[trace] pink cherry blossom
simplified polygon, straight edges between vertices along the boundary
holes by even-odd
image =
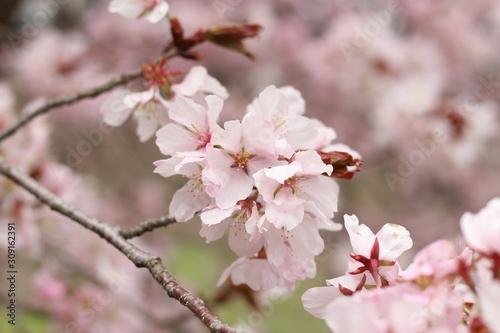
[[[186,85],[181,84],[171,87],[177,93],[174,99],[168,103],[170,123],[158,130],[156,142],[162,153],[171,157],[155,162],[155,172],[167,177],[181,174],[189,179],[185,186],[176,192],[170,206],[170,214],[182,222],[191,219],[196,213],[200,213],[202,224],[200,235],[210,242],[220,239],[227,233],[229,246],[240,258],[223,274],[222,281],[230,277],[234,284],[248,283],[253,289],[285,288],[289,291],[293,290],[295,281],[313,276],[315,272],[314,258],[323,251],[324,243],[319,233],[320,228],[338,232],[340,225],[331,221],[337,208],[338,185],[330,175],[335,167],[324,162],[321,155],[314,149],[333,147],[330,142],[335,138],[335,132],[318,121],[304,118],[305,104],[298,91],[290,87],[277,89],[273,86],[266,88],[248,108],[247,113],[241,122],[237,120],[226,121],[222,128],[216,123],[223,105],[222,98],[212,95],[205,98],[205,106],[183,96],[197,90],[204,79],[193,75],[185,79]],[[253,271],[256,266],[261,267],[259,272]],[[305,133],[309,136],[307,140],[301,136]],[[342,145],[342,150],[349,150]]]
[[[188,97],[192,97],[199,93],[211,94],[216,95],[223,99],[227,99],[229,95],[226,89],[218,80],[213,77],[209,75],[206,68],[202,66],[193,66],[190,70],[186,75],[182,82],[178,84],[173,85],[171,89],[175,92],[175,94],[184,96]]]
[[[200,121],[201,114],[199,110],[203,106],[197,106],[190,102],[183,99],[176,103],[177,98],[188,97],[195,97],[203,93],[215,94],[223,99],[228,97],[227,90],[214,78],[209,75],[204,67],[200,66],[194,66],[190,70],[182,82],[178,84],[173,84],[171,89],[175,94],[171,100],[167,100],[161,95],[160,88],[156,85],[152,85],[148,90],[141,92],[132,92],[124,90],[116,90],[101,106],[101,111],[104,116],[104,122],[113,127],[118,127],[122,125],[132,113],[138,124],[137,130],[137,134],[141,142],[145,142],[151,138],[159,127],[165,125],[168,121],[167,113],[171,119],[184,126],[202,126],[195,122],[191,124],[185,124],[189,117],[189,112],[195,112],[194,119]],[[169,79],[172,74],[161,69],[161,74]],[[208,125],[215,126],[218,113],[211,121]],[[210,101],[209,108],[218,103],[213,97]],[[172,139],[179,139],[175,134]],[[176,110],[170,111],[171,106]],[[165,155],[172,155],[173,151]],[[191,128],[191,131],[198,131]],[[222,106],[218,110],[219,114]],[[202,122],[205,124],[206,120]]]
[[[386,223],[376,235],[364,224],[359,225],[359,221],[355,215],[344,215],[346,229],[349,235],[352,246],[355,254],[369,257],[371,252],[372,252],[375,239],[378,239],[379,247],[379,260],[394,261],[403,253],[412,247],[413,243],[410,237],[407,229],[402,226],[394,224]]]
[[[301,297],[302,302],[305,310],[314,316],[321,319],[325,319],[327,314],[327,309],[328,305],[332,303],[336,298],[343,296],[339,289],[331,286],[324,287],[318,287],[312,288],[306,291]],[[355,285],[352,288],[353,291],[355,289]]]
[[[472,258],[472,251],[467,247],[459,257],[452,242],[445,240],[438,240],[428,245],[418,252],[415,256],[412,263],[405,271],[401,272],[401,278],[405,280],[418,280],[419,283],[437,283],[454,275],[459,274],[459,260],[469,266]]]
[[[284,87],[279,89],[274,86],[268,86],[259,95],[247,108],[247,113],[242,121],[247,136],[255,137],[247,148],[257,152],[262,155],[266,154],[270,154],[274,156],[281,155],[289,158],[295,150],[315,149],[314,143],[319,135],[316,122],[301,115],[305,112],[305,104],[300,93],[292,87]]]
[[[229,245],[232,250],[241,257],[249,257],[256,256],[260,259],[266,259],[269,264],[268,268],[272,270],[275,275],[290,282],[297,279],[301,280],[308,271],[303,268],[317,255],[323,251],[323,241],[319,234],[317,221],[310,216],[306,216],[303,222],[297,227],[292,230],[279,229],[265,220],[265,215],[259,213],[259,205],[252,198],[238,202],[240,203],[231,209],[223,210],[214,206],[210,206],[203,210],[201,217],[203,224],[200,235],[207,238],[207,243],[221,238],[228,229],[229,238]],[[238,284],[237,279],[232,282]]]
[[[473,249],[485,255],[494,256],[500,256],[500,198],[494,198],[482,209],[479,212],[475,214],[468,212],[463,215],[460,221],[463,236],[467,244]]]
[[[216,240],[222,237],[227,229],[228,233],[228,240],[231,250],[239,256],[242,257],[255,255],[263,246],[263,238],[252,238],[252,236],[247,230],[246,224],[252,224],[254,219],[259,219],[260,215],[258,211],[258,204],[252,199],[242,200],[235,206],[230,209],[223,210],[214,205],[204,209],[200,216],[203,222],[200,235],[206,238],[207,242]]]
[[[264,259],[242,257],[238,259],[225,270],[218,281],[218,286],[225,282],[229,277],[234,285],[245,284],[254,290],[269,290],[279,285],[284,286],[284,281],[277,276],[273,271],[268,261]]]
[[[305,309],[317,317],[326,319],[328,313],[326,309],[340,297],[349,296],[373,286],[380,288],[397,282],[399,267],[397,260],[401,254],[411,248],[412,242],[408,232],[404,227],[393,224],[386,224],[376,235],[364,224],[360,225],[356,215],[344,215],[345,226],[350,238],[352,247],[354,251],[349,262],[347,274],[337,278],[327,280],[328,287],[312,288],[302,295],[302,299]]]
[[[158,130],[156,142],[162,153],[171,157],[165,160],[159,160],[154,163],[157,167],[154,172],[166,177],[179,174],[189,178],[185,186],[176,192],[170,205],[170,214],[179,221],[183,222],[192,218],[196,212],[200,211],[210,203],[210,198],[207,194],[203,183],[201,174],[205,161],[205,147],[211,140],[213,131],[218,127],[217,120],[222,108],[223,100],[215,95],[205,97],[207,108],[183,96],[177,96],[174,102],[170,103],[169,116],[176,123],[170,123]]]
[[[143,17],[147,20],[152,23],[157,23],[165,17],[169,10],[169,5],[166,1],[162,0],[112,0],[109,5],[108,10],[112,13],[117,13],[126,17],[131,18],[139,18]]]
[[[176,191],[169,206],[170,215],[180,222],[185,222],[189,220],[198,212],[209,205],[211,201],[210,197],[206,194],[204,185],[202,181],[201,173],[204,165],[204,153],[194,152],[181,152],[170,158],[154,162],[155,168],[154,172],[166,177],[170,177],[174,175],[181,175],[189,179],[182,188]]]
[[[191,152],[199,150],[204,151],[206,147],[211,141],[213,132],[218,128],[217,121],[223,105],[223,100],[215,95],[210,95],[205,98],[207,108],[199,104],[188,98],[181,96],[176,97],[174,101],[170,103],[169,118],[176,123],[167,124],[158,131],[156,143],[163,154],[173,156],[178,153]]]
[[[192,219],[195,214],[210,204],[211,200],[209,196],[204,191],[204,186],[201,180],[201,167],[198,173],[191,173],[184,175],[189,178],[185,185],[180,189],[176,191],[170,203],[169,207],[170,215],[180,222],[184,222]]]
[[[351,333],[378,332],[384,333],[393,332],[406,332],[410,333],[427,332],[456,332],[465,328],[462,324],[462,307],[460,295],[455,294],[447,288],[429,288],[422,291],[418,286],[409,284],[403,284],[395,286],[360,292],[348,297],[339,297],[327,306],[325,316],[326,322],[331,330],[336,333],[347,332]]]
[[[119,127],[124,123],[132,112],[138,124],[137,133],[140,141],[144,142],[150,139],[161,125],[167,122],[166,107],[157,87],[154,87],[146,91],[134,93],[130,92],[120,91],[115,92],[100,108],[104,114],[104,122],[113,127]]]
[[[266,203],[266,218],[278,228],[284,227],[289,230],[299,225],[307,212],[322,220],[329,220],[337,209],[337,200],[338,186],[334,180],[321,174],[329,175],[333,170],[332,166],[323,164],[320,156],[313,150],[297,152],[289,164],[280,165],[273,167],[259,170],[254,176],[256,186]]]
[[[229,278],[235,285],[246,284],[254,290],[268,291],[274,288],[285,288],[290,292],[294,290],[295,286],[295,281],[313,277],[316,273],[316,265],[313,259],[306,260],[293,256],[289,251],[283,264],[279,266],[272,265],[269,261],[260,257],[260,251],[259,255],[251,257],[244,257],[240,258],[224,271],[219,280],[218,285],[220,285]]]
[[[303,220],[300,225],[290,230],[282,228],[278,228],[273,224],[267,221],[265,215],[258,221],[254,220],[255,224],[247,223],[247,231],[252,234],[254,240],[264,238],[264,247],[267,258],[271,264],[277,267],[281,265],[285,262],[288,255],[292,255],[298,259],[306,261],[310,260],[323,251],[324,247],[324,242],[319,233],[319,229],[317,219],[309,215],[305,215]]]
[[[255,151],[248,149],[253,145],[249,144],[256,138],[246,135],[242,123],[237,120],[232,120],[225,123],[224,128],[216,129],[213,134],[211,144],[206,147],[207,166],[203,171],[203,180],[207,187],[206,188],[208,194],[215,199],[217,206],[223,209],[228,209],[235,205],[237,201],[245,199],[252,193],[254,182],[252,175],[256,170],[266,166],[276,165],[280,161],[257,155]]]
[[[323,242],[313,224],[310,229],[301,229],[302,225],[298,227],[291,232],[286,232],[271,225],[270,228],[275,230],[268,230],[259,240],[258,245],[264,240],[264,247],[257,253],[252,256],[241,258],[231,265],[221,276],[220,283],[230,277],[234,284],[248,284],[253,290],[266,290],[285,287],[290,292],[294,290],[294,282],[298,280],[302,280],[313,277],[316,271],[316,267],[314,261],[314,256],[320,253],[323,248]],[[253,271],[255,264],[262,268],[258,271]],[[245,245],[237,244],[240,248]],[[259,285],[255,281],[261,281]]]
[[[369,273],[375,284],[379,287],[396,277],[398,270],[397,260],[399,256],[412,247],[413,243],[406,228],[395,224],[385,224],[382,228],[376,235],[364,224],[359,225],[359,221],[355,215],[344,215],[346,229],[349,235],[354,254],[350,255],[352,260],[349,263],[349,274],[362,274]]]

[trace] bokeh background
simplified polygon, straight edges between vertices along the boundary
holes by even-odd
[[[301,91],[307,104],[306,115],[318,118],[336,130],[339,141],[360,152],[365,163],[361,172],[351,180],[339,180],[341,189],[336,222],[342,222],[343,213],[355,214],[376,232],[385,222],[405,225],[414,240],[414,249],[403,258],[403,267],[420,247],[439,238],[453,239],[460,248],[459,220],[464,211],[476,211],[500,193],[500,142],[499,131],[500,67],[500,2],[493,0],[403,0],[399,1],[357,0],[204,0],[172,0],[170,14],[179,17],[188,34],[199,28],[231,23],[257,23],[263,26],[263,34],[246,44],[255,57],[254,62],[232,51],[209,45],[197,48],[206,58],[199,62],[175,59],[169,63],[171,69],[186,71],[193,65],[203,64],[231,93],[222,113],[223,121],[243,117],[246,105],[267,85],[292,85]],[[167,297],[145,272],[136,269],[111,247],[87,231],[48,210],[4,179],[0,179],[1,248],[5,249],[6,222],[16,222],[18,237],[18,321],[15,327],[0,321],[0,332],[206,332],[187,310]],[[136,70],[144,63],[154,60],[170,38],[168,22],[153,25],[141,20],[131,20],[106,12],[107,1],[61,0],[0,1],[0,129],[5,129],[23,112],[28,112],[42,101],[94,87],[118,75]],[[153,161],[163,158],[152,140],[139,144],[133,119],[120,128],[103,131],[100,107],[107,95],[53,111],[50,115],[37,120],[0,146],[0,154],[83,210],[113,224],[132,225],[145,219],[167,214],[172,193],[183,185],[181,177],[165,179],[153,173]],[[326,251],[318,257],[318,277],[297,283],[297,291],[290,297],[268,301],[259,313],[240,297],[212,307],[222,320],[234,325],[244,324],[259,332],[328,332],[324,323],[303,311],[299,296],[309,287],[324,285],[324,280],[344,273],[350,249],[345,230],[335,233],[324,233]],[[215,286],[221,273],[235,258],[224,239],[209,245],[199,235],[199,219],[175,225],[137,239],[134,243],[161,256],[169,270],[185,287],[210,301],[220,292]],[[0,298],[3,307],[7,297],[2,284]],[[140,90],[140,82],[130,86]]]

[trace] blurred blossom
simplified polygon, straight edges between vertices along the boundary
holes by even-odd
[[[500,245],[498,242],[500,235],[500,198],[494,198],[487,205],[476,214],[468,212],[464,214],[460,222],[463,235],[468,245],[475,250],[487,256],[500,256]]]
[[[152,23],[156,23],[165,17],[168,12],[169,8],[168,2],[161,0],[112,0],[109,5],[109,11],[112,13],[117,13],[129,18],[139,18],[143,17],[147,20]]]

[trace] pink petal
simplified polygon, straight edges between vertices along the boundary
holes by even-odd
[[[212,133],[217,127],[218,129],[217,121],[223,107],[223,105],[224,101],[220,98],[214,95],[210,95],[205,98],[206,102],[208,106],[207,116],[209,129]]]
[[[256,254],[262,247],[262,241],[258,242],[254,242],[250,240],[251,236],[246,232],[244,224],[239,225],[235,225],[234,220],[231,226],[230,224],[228,233],[229,235],[228,239],[230,248],[240,257],[247,256],[252,256]]]
[[[171,120],[175,121],[189,129],[196,128],[203,129],[207,129],[208,125],[207,120],[207,110],[202,106],[196,103],[192,100],[180,95],[176,96],[174,102],[170,102],[170,108],[168,114]]]
[[[293,250],[294,254],[300,257],[304,258],[313,257],[320,254],[324,248],[324,242],[320,235],[317,227],[315,222],[310,219],[306,218],[301,224],[286,234],[288,242]]]
[[[481,309],[482,317],[492,332],[496,333],[500,333],[500,282],[492,282],[489,284],[484,286],[478,290],[479,296],[479,302]]]
[[[283,264],[287,253],[287,248],[283,240],[281,231],[275,227],[271,226],[268,231],[264,235],[266,242],[266,251],[267,257],[270,263],[275,266],[279,266]]]
[[[114,127],[118,127],[122,125],[126,121],[133,111],[133,109],[124,103],[124,99],[126,95],[130,94],[130,92],[126,90],[117,90],[110,95],[103,103],[100,108],[100,109],[104,116],[103,120],[107,124]]]
[[[202,223],[206,225],[212,225],[217,224],[231,216],[233,212],[241,208],[240,207],[236,205],[228,209],[220,209],[220,208],[216,206],[208,207],[202,212],[200,218],[201,216]]]
[[[275,204],[274,202],[268,203],[265,213],[268,220],[278,228],[284,227],[285,229],[290,230],[294,228],[299,225],[302,221],[304,217],[304,201],[293,196],[287,202],[280,205]]]
[[[314,316],[318,318],[324,319],[326,315],[326,310],[328,305],[332,302],[338,297],[343,296],[336,287],[320,287],[312,288],[308,290],[302,295],[301,299],[305,310],[312,314]]]
[[[218,129],[214,131],[211,142],[213,146],[218,145],[222,146],[224,150],[233,153],[239,152],[242,146],[242,127],[241,123],[237,120],[232,120],[224,123],[224,129]]]
[[[302,167],[301,174],[304,175],[317,176],[326,173],[330,175],[334,168],[330,165],[326,165],[322,160],[320,156],[316,151],[312,150],[308,150],[306,151],[300,151],[295,154],[295,162],[299,162]]]
[[[345,227],[349,235],[351,244],[355,254],[363,255],[369,258],[371,249],[374,243],[375,236],[371,230],[367,226],[363,224],[359,226],[359,221],[355,215],[349,215],[345,214],[344,217],[345,223]]]
[[[229,93],[228,93],[226,88],[216,79],[210,75],[206,75],[203,85],[200,90],[205,93],[213,94],[223,99],[227,99],[229,97]]]
[[[145,17],[148,21],[152,23],[156,23],[160,21],[165,18],[169,10],[169,4],[166,2],[162,0],[156,0],[159,2],[158,3],[154,9],[147,15]]]
[[[138,123],[137,132],[140,142],[144,142],[150,139],[155,133],[159,126],[159,122],[156,114],[147,110],[137,109],[134,115]],[[159,112],[161,110],[155,110]]]
[[[253,179],[246,174],[243,170],[239,169],[231,169],[227,172],[228,176],[228,181],[221,183],[220,188],[215,198],[217,204],[220,208],[225,209],[229,208],[234,205],[240,200],[246,199],[251,193],[253,188]]]
[[[339,188],[337,182],[332,178],[325,176],[319,176],[317,177],[308,179],[303,182],[304,191],[298,194],[304,199],[312,202],[319,211],[328,219],[332,218],[337,210]]]
[[[176,220],[180,222],[184,222],[189,220],[193,217],[196,212],[200,211],[204,208],[209,204],[210,200],[208,196],[197,193],[190,191],[190,187],[189,183],[183,187],[176,192],[173,197],[169,207],[170,213]]]
[[[223,237],[228,226],[230,222],[229,220],[224,221],[224,222],[212,225],[202,224],[202,226],[200,230],[200,236],[205,238],[207,243],[218,240],[219,239]]]
[[[305,117],[300,116],[287,120],[286,125],[286,132],[285,137],[287,141],[294,150],[301,150],[310,149],[314,144],[317,140],[319,133],[314,122],[310,119]]]
[[[156,144],[164,155],[173,155],[179,152],[193,151],[198,148],[198,144],[192,140],[191,133],[183,128],[175,124],[171,123],[166,125],[159,129],[156,133],[157,138],[156,140]]]
[[[388,223],[384,225],[380,231],[376,235],[379,241],[380,247],[380,251],[379,258],[382,260],[387,260],[391,261],[395,260],[403,253],[411,248],[413,244],[410,234],[407,229],[402,226]]]
[[[300,91],[296,89],[291,86],[284,86],[279,88],[279,90],[285,97],[287,102],[288,108],[288,112],[293,115],[303,115],[305,112],[305,102]]]
[[[284,184],[285,181],[301,171],[303,166],[298,162],[295,161],[289,164],[265,169],[264,170],[265,175],[270,178],[275,180],[281,184]]]

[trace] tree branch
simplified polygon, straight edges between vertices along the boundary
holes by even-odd
[[[0,142],[15,134],[18,130],[35,118],[50,111],[54,108],[60,107],[66,105],[72,104],[83,99],[96,97],[105,92],[109,91],[118,86],[123,85],[135,79],[141,78],[142,70],[137,72],[122,75],[105,84],[87,91],[77,93],[73,96],[61,98],[46,102],[45,104],[33,112],[20,119],[17,123],[5,131],[0,136]]]
[[[205,305],[202,299],[190,293],[177,283],[175,279],[166,269],[161,263],[161,259],[138,248],[127,241],[120,233],[120,228],[101,222],[96,219],[85,214],[77,209],[54,194],[30,177],[26,175],[7,163],[4,159],[0,157],[0,173],[8,178],[32,194],[40,201],[47,205],[52,209],[69,218],[103,238],[121,252],[139,268],[147,268],[156,281],[160,284],[170,297],[175,299],[188,308],[209,328],[211,332],[232,333],[237,333],[236,329],[220,321]]]
[[[46,103],[30,114],[21,119],[14,125],[5,131],[0,136],[0,143],[7,138],[11,136],[28,123],[35,118],[48,112],[54,108],[75,103],[83,99],[96,97],[119,86],[124,85],[132,81],[141,77],[143,72],[142,67],[141,70],[133,73],[123,74],[109,82],[101,86],[82,92],[76,93],[75,95],[50,101]],[[170,59],[177,56],[180,51],[174,47],[164,53],[161,58],[168,58]]]
[[[129,239],[140,236],[147,232],[149,232],[161,227],[165,227],[169,225],[177,222],[174,218],[163,216],[155,219],[150,219],[142,222],[135,226],[127,228],[120,228],[119,232],[122,237],[126,239]]]
[[[183,30],[179,21],[175,18],[170,18],[173,39],[159,59],[170,59],[179,56],[189,59],[201,60],[201,55],[189,52],[192,48],[199,44],[209,41],[224,47],[232,48],[248,56],[252,57],[250,53],[245,50],[242,43],[243,39],[255,37],[261,30],[260,26],[253,24],[245,24],[241,26],[233,26],[235,25],[216,27],[208,30],[199,29],[192,37],[187,39],[183,37]],[[118,86],[123,85],[142,76],[142,68],[139,72],[124,74],[113,80],[99,87],[94,88],[84,92],[76,93],[75,95],[50,101],[45,104],[30,114],[21,119],[15,124],[0,135],[0,143],[7,138],[11,136],[32,120],[40,115],[44,114],[57,107],[74,103],[83,99],[96,97],[105,92],[109,91]],[[236,41],[236,48],[234,42],[234,41]]]

